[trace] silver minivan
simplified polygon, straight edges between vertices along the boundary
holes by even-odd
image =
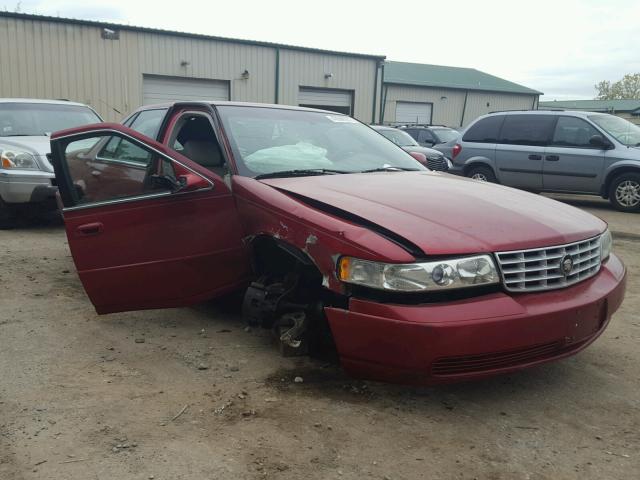
[[[578,111],[538,111],[523,111],[498,112],[480,117],[466,129],[461,139],[456,142],[452,150],[452,168],[448,171],[484,181],[489,181],[537,192],[558,192],[584,194],[596,194],[608,199],[619,210],[629,212],[640,212],[640,128],[624,119],[613,115]]]

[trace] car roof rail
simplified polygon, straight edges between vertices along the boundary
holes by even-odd
[[[547,111],[565,111],[565,109],[563,108],[540,108],[535,110],[529,109],[518,109],[498,110],[487,112],[490,114],[498,113],[519,112],[526,112]]]

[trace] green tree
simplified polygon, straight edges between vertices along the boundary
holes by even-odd
[[[605,80],[596,84],[595,87],[598,93],[596,99],[602,100],[625,99],[640,99],[640,73],[633,74],[627,74],[620,80],[612,83],[612,82]]]

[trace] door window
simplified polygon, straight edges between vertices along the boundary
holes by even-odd
[[[481,143],[496,143],[505,117],[501,115],[495,115],[493,116],[486,117],[478,121],[469,128],[464,135],[463,141]]]
[[[184,115],[176,124],[172,133],[170,144],[173,149],[200,165],[221,176],[227,172],[225,161],[210,120],[208,116],[201,114],[194,114],[190,113]]]
[[[507,115],[504,122],[501,133],[499,143],[517,145],[542,146],[546,145],[551,135],[555,117],[550,115]]]
[[[131,124],[131,128],[153,139],[157,139],[161,124],[167,112],[167,109],[156,109],[152,110],[145,110],[141,111]]]
[[[62,197],[66,207],[116,200],[145,195],[172,191],[172,186],[177,184],[172,162],[163,156],[127,137],[111,133],[103,134],[72,141],[63,146],[70,187],[70,192]]]
[[[602,148],[593,146],[588,142],[592,136],[601,134],[595,128],[585,121],[579,118],[573,117],[562,116],[558,118],[552,141],[552,145],[558,147],[591,148]]]

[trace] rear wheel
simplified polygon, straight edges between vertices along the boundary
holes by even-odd
[[[636,173],[624,173],[615,178],[611,184],[609,192],[609,199],[612,205],[618,210],[625,212],[640,212],[640,174]]]
[[[466,176],[475,180],[493,183],[497,183],[497,179],[492,169],[487,166],[480,165],[476,166],[472,166],[466,173]]]

